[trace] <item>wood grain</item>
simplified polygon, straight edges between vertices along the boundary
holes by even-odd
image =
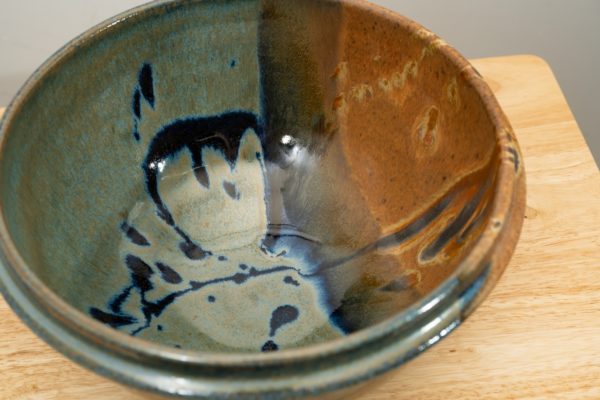
[[[528,182],[528,204],[523,232],[514,257],[501,280],[490,296],[461,327],[438,345],[392,374],[388,381],[364,396],[362,400],[403,399],[600,399],[600,174],[550,68],[542,59],[532,56],[512,56],[472,61],[489,83],[513,125],[523,150]],[[79,367],[52,350],[25,327],[4,302],[0,301],[0,399],[139,399],[143,397]]]

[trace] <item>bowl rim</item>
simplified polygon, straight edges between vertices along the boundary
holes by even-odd
[[[48,312],[63,325],[77,332],[100,347],[107,348],[122,354],[135,354],[155,359],[208,367],[228,367],[232,368],[275,365],[321,358],[355,349],[397,331],[420,315],[424,315],[449,295],[448,289],[457,282],[471,283],[478,277],[482,263],[493,251],[501,233],[507,219],[522,168],[518,170],[509,158],[500,154],[490,215],[480,236],[471,250],[451,274],[434,289],[406,309],[376,324],[339,338],[310,346],[267,353],[217,353],[193,350],[177,349],[131,336],[102,324],[69,304],[46,286],[29,267],[18,251],[8,230],[0,197],[0,267],[5,268],[15,283],[24,286],[17,289],[34,297],[43,309]],[[7,108],[0,122],[0,158],[4,151],[11,124],[26,102],[34,95],[46,76],[59,67],[81,47],[94,45],[105,36],[117,33],[121,29],[127,28],[127,24],[149,18],[171,8],[184,7],[204,1],[161,0],[133,8],[108,19],[84,32],[57,51],[34,72],[19,91]],[[342,3],[378,17],[391,20],[422,39],[424,46],[432,46],[461,71],[461,78],[477,92],[481,99],[491,123],[495,128],[496,146],[500,147],[505,135],[509,142],[516,143],[510,126],[491,90],[477,71],[465,58],[436,35],[417,23],[399,14],[363,0],[317,0],[326,3]],[[27,311],[17,312],[22,317],[27,317]],[[18,308],[9,301],[13,309]]]

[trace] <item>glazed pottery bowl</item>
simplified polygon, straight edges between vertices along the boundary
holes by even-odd
[[[454,329],[493,286],[513,251],[522,221],[524,202],[524,170],[512,130],[480,75],[449,45],[414,22],[360,1],[234,0],[157,2],[116,17],[69,43],[35,73],[8,108],[1,127],[1,285],[4,296],[30,327],[61,352],[97,372],[135,387],[160,394],[214,398],[344,396],[363,382],[411,359]]]

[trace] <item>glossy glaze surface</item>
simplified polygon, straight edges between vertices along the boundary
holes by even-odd
[[[318,354],[314,344],[328,345],[326,353],[351,348],[385,334],[402,318],[409,322],[440,304],[449,306],[436,320],[437,340],[453,329],[490,284],[496,280],[511,253],[519,229],[522,198],[511,193],[523,183],[522,163],[508,124],[476,72],[444,42],[416,24],[356,1],[231,1],[161,2],[113,23],[64,50],[18,98],[3,128],[1,187],[3,214],[16,253],[27,263],[33,284],[45,287],[34,295],[53,305],[55,295],[74,308],[75,324],[140,350],[144,345],[138,338],[161,346],[146,347],[157,354],[179,349],[216,355],[271,352],[297,348],[308,358]],[[402,344],[417,354],[436,341],[416,336]],[[135,337],[133,341],[98,328],[99,323]],[[497,257],[483,247],[506,242]],[[386,366],[412,357],[406,354]]]

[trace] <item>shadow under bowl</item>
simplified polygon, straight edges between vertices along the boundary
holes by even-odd
[[[524,171],[514,134],[486,84],[474,68],[442,40],[412,21],[361,1],[233,0],[229,1],[170,1],[146,5],[104,23],[66,45],[34,74],[9,107],[0,128],[1,250],[0,286],[9,303],[38,334],[63,353],[95,371],[138,388],[163,394],[216,398],[266,396],[277,398],[331,394],[339,397],[360,383],[414,357],[454,329],[493,286],[511,257],[522,223],[524,202]]]

